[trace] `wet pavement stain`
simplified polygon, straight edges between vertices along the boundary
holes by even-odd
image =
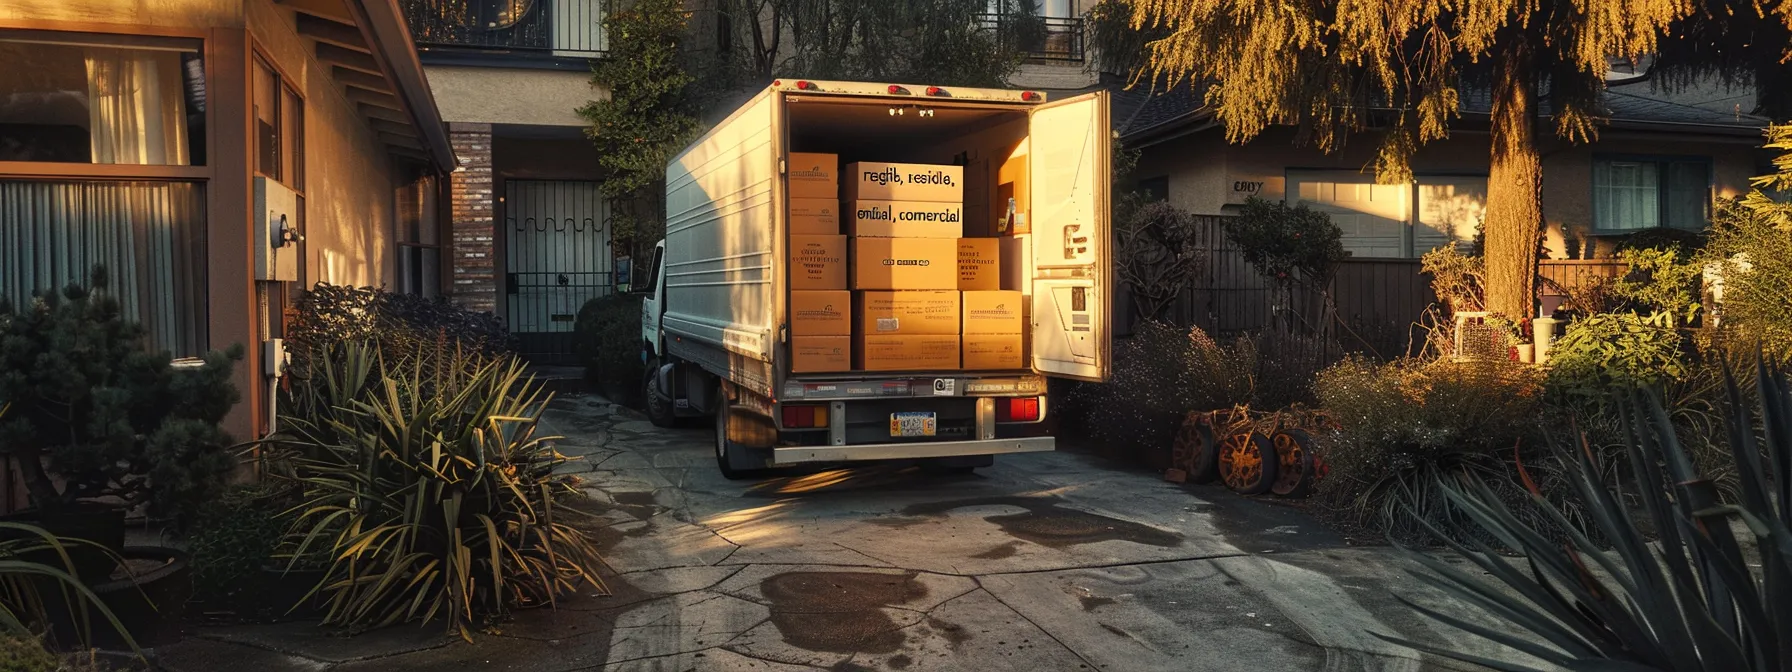
[[[906,669],[912,665],[913,661],[909,656],[900,654],[891,658],[888,662],[889,667],[893,669],[900,670]]]
[[[922,517],[885,517],[881,518],[873,518],[865,521],[871,524],[896,529],[904,529],[925,523],[930,522],[930,519]]]
[[[962,644],[971,639],[971,635],[960,625],[929,616],[926,621],[929,627],[940,634],[947,642],[949,647],[955,650]]]
[[[664,509],[655,503],[654,492],[634,491],[632,492],[617,492],[609,494],[615,503],[615,508],[629,514],[639,520],[647,520]]]
[[[1021,542],[1017,541],[1010,541],[987,550],[970,556],[977,559],[1004,559],[1015,555]]]
[[[1115,604],[1116,601],[1112,598],[1089,595],[1085,595],[1078,598],[1082,606],[1083,612],[1091,612],[1100,607],[1108,605]]]
[[[888,574],[862,572],[791,572],[768,577],[760,583],[760,592],[770,603],[771,619],[787,643],[807,650],[843,653],[890,653],[900,649],[905,637],[898,625],[882,608],[906,603],[927,596],[926,587],[916,580],[916,573]]]
[[[901,512],[907,516],[941,516],[954,509],[978,506],[1008,506],[1025,509],[1025,513],[986,516],[985,520],[1000,527],[1008,534],[1019,539],[1058,549],[1076,545],[1116,540],[1161,547],[1173,547],[1181,544],[1181,535],[1137,523],[1069,508],[1062,499],[1051,497],[1030,497],[1000,496],[918,504],[907,507]]]

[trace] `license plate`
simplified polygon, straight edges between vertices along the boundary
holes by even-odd
[[[937,432],[937,415],[933,412],[902,412],[890,414],[890,436],[895,437],[928,437],[935,436]]]

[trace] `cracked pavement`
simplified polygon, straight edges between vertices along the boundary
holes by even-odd
[[[780,472],[762,481],[727,481],[716,471],[710,429],[663,430],[597,396],[558,398],[544,423],[575,462],[568,466],[599,506],[592,530],[609,565],[609,597],[573,596],[555,609],[528,610],[468,643],[441,637],[439,626],[404,626],[341,638],[306,623],[202,628],[158,656],[165,669],[358,670],[826,670],[836,672],[875,670],[1391,670],[1472,669],[1386,642],[1375,633],[1394,635],[1482,655],[1509,658],[1511,653],[1417,615],[1395,596],[1491,625],[1494,621],[1411,578],[1408,561],[1391,548],[1353,547],[1293,508],[1233,496],[1220,487],[1186,487],[1074,452],[1000,456],[994,466],[969,475],[938,475],[901,462]]]

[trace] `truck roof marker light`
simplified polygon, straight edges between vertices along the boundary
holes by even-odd
[[[819,88],[814,84],[806,80],[800,80],[796,82],[796,87],[800,90],[816,90]]]
[[[773,80],[775,81],[771,84],[775,87],[783,86],[781,80]]]
[[[928,86],[925,91],[927,96],[949,96],[949,93],[943,88],[935,86]]]
[[[1034,102],[1041,100],[1042,96],[1038,93],[1033,91],[1023,91],[1021,97],[1023,101]]]
[[[889,94],[896,95],[910,95],[910,92],[905,88],[899,85],[891,84],[887,89]]]

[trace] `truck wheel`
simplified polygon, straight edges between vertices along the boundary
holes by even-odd
[[[754,458],[749,453],[751,449],[728,440],[729,419],[731,415],[724,393],[718,388],[716,398],[720,407],[715,410],[715,436],[717,464],[722,475],[729,480],[743,480],[759,477],[764,473],[763,460],[754,465]]]
[[[644,401],[646,414],[653,425],[666,428],[677,427],[678,419],[673,407],[674,401],[669,394],[663,392],[658,389],[658,372],[662,362],[655,358],[649,360],[643,379]]]

